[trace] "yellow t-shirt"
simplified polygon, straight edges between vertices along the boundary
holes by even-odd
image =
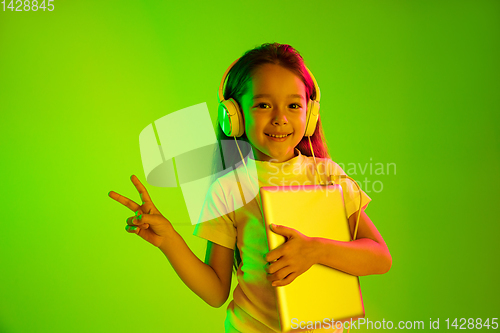
[[[233,299],[228,306],[224,332],[265,333],[281,332],[274,291],[270,283],[266,278],[265,268],[267,264],[264,257],[268,250],[266,231],[261,212],[255,197],[248,195],[243,184],[246,179],[252,178],[257,183],[256,177],[251,174],[247,176],[244,166],[240,165],[234,170],[216,180],[209,189],[199,221],[193,234],[233,250],[237,244],[241,257],[241,263],[237,271],[238,284],[233,293]],[[248,165],[254,162],[258,177],[258,187],[275,186],[318,184],[318,176],[315,170],[313,158],[303,155],[296,149],[296,156],[288,161],[279,163],[249,160]],[[359,194],[355,185],[349,180],[344,179],[339,182],[342,186],[347,215],[352,215],[359,207]],[[331,174],[346,174],[337,164],[329,159],[316,158],[319,174],[325,182]],[[371,199],[361,190],[362,208],[365,209]],[[335,330],[327,330],[323,329],[314,329],[314,332],[335,332]]]

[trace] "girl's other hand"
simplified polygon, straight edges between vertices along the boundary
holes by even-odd
[[[138,235],[155,246],[159,247],[166,236],[173,228],[170,222],[158,210],[153,203],[146,189],[136,176],[134,174],[130,179],[140,194],[141,200],[141,206],[130,199],[123,196],[113,191],[109,192],[109,196],[125,206],[135,213],[134,216],[127,218],[126,223],[127,221],[126,231],[130,233],[134,233]]]
[[[275,249],[266,254],[266,259],[270,264],[267,269],[268,274],[267,279],[272,282],[272,286],[283,286],[288,284],[295,280],[295,278],[307,271],[315,263],[316,253],[314,243],[311,238],[304,235],[295,229],[283,226],[272,225],[271,231],[286,237],[286,242]]]

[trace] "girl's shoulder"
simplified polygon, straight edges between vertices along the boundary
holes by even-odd
[[[326,159],[329,160],[330,165],[332,169],[332,173],[336,175],[346,175],[346,174],[342,168],[337,163],[330,159]]]
[[[219,177],[215,178],[215,181],[213,181],[212,187],[216,187],[219,191],[224,193],[229,192],[235,189],[237,190],[242,187],[242,183],[246,186],[248,185],[247,176],[247,170],[249,170],[249,174],[253,180],[256,176],[256,172],[254,167],[248,166],[248,169],[240,162],[233,167],[228,169],[221,173]]]

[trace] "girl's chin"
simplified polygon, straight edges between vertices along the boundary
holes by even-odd
[[[293,149],[289,151],[278,151],[274,150],[266,151],[266,153],[264,153],[260,152],[260,153],[256,158],[256,159],[264,161],[278,162],[276,163],[288,161],[294,157],[295,157],[295,150]]]

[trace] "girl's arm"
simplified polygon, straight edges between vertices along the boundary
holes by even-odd
[[[266,259],[270,264],[267,269],[268,273],[268,280],[272,281],[274,286],[283,286],[289,284],[298,276],[306,271],[314,264],[321,264],[358,276],[387,273],[392,264],[392,259],[386,244],[378,231],[363,209],[359,221],[357,239],[350,242],[345,242],[322,238],[308,237],[294,229],[282,226],[273,226],[273,231],[286,237],[286,242],[266,255]],[[357,212],[350,216],[349,221],[352,236],[354,229],[357,216]]]
[[[188,287],[210,305],[214,307],[219,307],[224,304],[228,297],[230,289],[233,260],[233,250],[209,242],[207,248],[207,263],[203,263],[189,248],[183,239],[175,230],[170,222],[159,211],[153,203],[146,189],[137,177],[133,175],[130,179],[138,191],[142,201],[141,205],[113,191],[109,192],[110,197],[133,211],[135,215],[127,219],[127,232],[134,233],[160,249],[165,255],[178,275]]]
[[[365,212],[361,209],[357,238],[356,240],[349,242],[344,242],[321,238],[311,238],[312,246],[315,252],[315,262],[329,266],[353,275],[361,276],[375,274],[383,274],[389,271],[393,262],[387,246],[381,235]],[[353,236],[358,211],[350,216],[349,221],[351,232]]]
[[[181,236],[173,229],[173,228],[165,238],[159,248],[165,255],[180,278],[189,288],[206,302],[213,307],[221,307],[226,301],[230,292],[234,250],[213,243],[208,240],[205,264],[191,251]]]

